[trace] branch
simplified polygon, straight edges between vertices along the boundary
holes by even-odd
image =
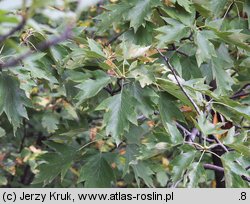
[[[72,37],[72,26],[67,26],[67,27],[63,33],[59,36],[43,42],[39,44],[36,48],[37,51],[43,51],[49,48],[50,47],[55,45],[68,39]],[[13,67],[17,65],[18,65],[18,63],[28,57],[34,53],[34,50],[29,50],[23,54],[22,53],[19,57],[13,58],[4,63],[0,64],[0,71],[5,68]]]
[[[192,31],[188,37],[185,37],[183,38],[179,41],[191,40],[190,41],[194,40],[191,38],[193,37],[193,33]]]
[[[143,122],[149,118],[145,117],[147,116],[141,115],[137,117],[137,121],[142,122]]]
[[[224,168],[211,164],[203,164],[203,166],[205,169],[212,170],[219,172],[224,173]],[[250,177],[249,177],[242,175],[241,178],[246,181],[249,182],[250,182]]]
[[[229,98],[232,99],[236,99],[250,95],[250,93],[246,93],[242,92],[242,93],[237,94]]]
[[[107,85],[109,86],[102,88],[106,91],[112,96],[118,93],[122,90],[122,87],[126,84],[123,84],[122,80],[124,80],[122,78],[118,78],[116,83],[118,87],[117,89],[113,89],[111,84],[109,84]],[[122,85],[121,83],[122,82]]]
[[[242,179],[248,182],[250,182],[250,177],[247,177],[243,175],[244,176],[241,176]]]
[[[157,7],[156,9],[160,17],[164,17],[159,8]],[[167,25],[167,22],[163,19],[161,20],[163,20],[165,25]]]
[[[225,145],[214,135],[212,135],[217,144],[223,149],[226,151],[224,152],[229,152],[229,151]]]
[[[26,22],[26,18],[24,17],[23,17],[21,22],[15,27],[10,30],[10,31],[3,35],[0,35],[0,43],[1,43],[6,40],[6,39],[12,35],[16,32],[20,30],[25,26]]]
[[[179,48],[175,48],[177,47],[173,44],[172,43],[172,48],[165,49],[168,51],[175,51],[175,52],[187,57],[189,57],[189,55],[179,50]]]
[[[176,126],[181,130],[182,130],[184,134],[191,135],[192,133],[179,123],[177,122],[175,122]]]
[[[203,166],[205,169],[212,170],[220,172],[224,172],[224,169],[221,167],[211,164],[204,164]]]
[[[198,134],[199,134],[199,130],[197,128],[193,128],[190,136],[189,137],[189,141],[192,141],[193,142]]]
[[[240,98],[240,97],[249,95],[250,93],[246,92],[244,92],[244,89],[247,89],[250,85],[250,83],[248,83],[246,84],[235,93],[234,94],[234,95],[229,98],[231,99],[235,99]]]
[[[117,81],[118,88],[114,90],[113,89],[113,93],[114,95],[120,92],[122,89],[124,85],[123,80],[122,78],[118,78]]]
[[[184,94],[192,104],[194,107],[196,111],[200,116],[201,112],[199,108],[194,101],[188,94],[181,83],[180,82],[178,78],[175,70],[170,63],[168,58],[161,53],[163,52],[160,52],[160,50],[156,48],[159,54],[161,55],[165,62],[167,66],[171,71],[175,78],[180,88]]]
[[[112,97],[113,95],[112,88],[109,87],[111,86],[106,86],[108,87],[104,87],[103,89],[108,92]]]
[[[106,46],[110,45],[111,44],[116,41],[119,37],[127,31],[128,30],[125,30],[115,35],[110,39],[109,40],[105,45]]]
[[[189,137],[189,141],[192,142],[193,142],[196,136],[197,136],[202,139],[205,140],[210,143],[214,143],[214,140],[212,139],[207,138],[203,137],[202,136],[197,128],[193,128],[191,132],[179,123],[177,122],[175,122],[176,126],[181,130],[183,131],[183,133],[188,135]],[[216,145],[218,145],[217,143]]]
[[[226,17],[233,7],[235,2],[233,0],[232,2],[227,9],[225,13],[224,13],[222,18],[224,19]]]

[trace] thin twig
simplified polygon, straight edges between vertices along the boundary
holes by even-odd
[[[248,83],[246,84],[235,93],[234,94],[234,95],[229,98],[231,99],[235,99],[245,96],[250,95],[250,92],[245,92],[244,89],[247,89],[250,85],[250,83]]]
[[[188,94],[181,83],[180,82],[178,78],[175,70],[170,63],[168,58],[162,54],[162,52],[158,49],[156,48],[159,54],[161,55],[165,62],[167,66],[171,71],[175,78],[180,88],[184,94],[192,104],[194,107],[196,111],[200,116],[201,112],[199,108],[194,101]]]
[[[250,177],[247,177],[243,175],[242,174],[241,178],[246,181],[249,182],[250,182]]]
[[[184,179],[182,178],[175,183],[174,182],[170,188],[175,188],[179,185],[178,184]]]
[[[224,168],[211,164],[205,164],[202,166],[206,169],[212,170],[220,172],[223,172],[224,174]],[[249,177],[242,175],[241,178],[246,181],[249,182],[250,182],[250,177]]]
[[[205,140],[210,143],[214,143],[215,141],[212,139],[208,138],[204,136],[201,136],[201,139],[204,140]]]
[[[185,133],[188,135],[191,135],[192,133],[179,123],[177,122],[175,122],[176,126],[180,129]]]
[[[235,95],[229,98],[232,99],[236,99],[250,95],[250,93],[243,93],[242,91],[242,93]]]
[[[233,0],[229,6],[226,11],[223,15],[222,19],[224,20],[225,18],[231,10],[232,9],[235,2],[233,1],[235,0]]]
[[[160,17],[164,17],[159,8],[157,7],[156,6],[156,11],[157,11]],[[167,22],[166,21],[162,19],[163,20],[165,25],[167,25]]]
[[[191,132],[191,134],[189,138],[190,139],[188,140],[193,142],[198,134],[199,134],[199,130],[197,128],[193,128]]]
[[[137,117],[137,121],[142,122],[143,122],[148,119],[145,115],[141,115]]]
[[[86,147],[102,139],[97,139],[92,141],[91,141],[87,143],[78,149],[77,151],[80,151]]]
[[[221,148],[225,150],[225,152],[229,152],[229,151],[225,145],[223,144],[222,143],[215,135],[212,135],[215,140],[221,147]]]
[[[109,87],[109,86],[105,87],[102,89],[106,91],[112,96],[113,95],[112,91]]]
[[[188,37],[185,37],[180,40],[181,41],[188,40],[192,41],[193,33],[192,31]]]
[[[221,167],[211,164],[205,164],[203,165],[205,169],[213,170],[216,171],[220,172],[224,172],[224,169]]]
[[[225,145],[221,143],[221,142],[217,137],[213,135],[214,138],[220,147],[221,146],[226,152],[230,152],[229,151]],[[250,182],[250,177],[248,177],[243,175],[241,176],[243,180]],[[240,165],[242,164],[237,160],[236,159],[236,163]]]
[[[117,83],[118,88],[117,89],[113,89],[111,84],[108,84],[108,86],[103,88],[104,90],[108,92],[111,96],[113,96],[118,93],[121,92],[122,88],[125,84],[121,84],[121,83],[123,79],[122,78],[118,78],[116,83]]]
[[[72,37],[72,26],[67,26],[67,27],[63,33],[59,36],[49,40],[45,41],[41,43],[36,47],[37,49],[37,51],[43,51],[47,49],[52,46],[64,41]],[[21,61],[28,57],[34,53],[34,50],[28,50],[28,51],[16,58],[13,58],[4,63],[0,64],[0,71],[5,68],[15,67]]]
[[[116,41],[119,37],[127,31],[128,30],[125,30],[117,34],[110,39],[109,40],[105,45],[106,46],[110,45],[111,44]]]
[[[8,32],[6,34],[0,35],[0,43],[1,43],[7,39],[7,38],[11,36],[16,32],[20,30],[25,26],[26,22],[26,18],[24,16],[21,21],[17,26],[13,28]]]
[[[195,150],[200,150],[204,151],[204,147],[198,143],[193,142],[189,141],[186,141],[183,143],[188,144],[195,147],[197,149]]]
[[[165,50],[169,51],[173,51],[182,55],[188,57],[189,55],[179,50],[179,48],[175,48],[177,47],[173,44],[172,43],[172,48],[168,48]]]

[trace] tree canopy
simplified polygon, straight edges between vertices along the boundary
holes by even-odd
[[[250,18],[250,0],[75,0],[0,0],[0,186],[7,187],[187,187],[249,187],[250,181]]]

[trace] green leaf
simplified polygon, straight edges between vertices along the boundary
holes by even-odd
[[[139,46],[132,43],[128,41],[127,40],[126,42],[124,37],[123,40],[121,44],[120,45],[123,56],[122,56],[124,60],[130,59],[134,59],[140,57],[145,56],[146,52],[150,49],[150,46],[145,47],[143,46]]]
[[[129,144],[135,144],[140,145],[141,140],[143,137],[143,135],[147,133],[147,130],[143,129],[141,126],[137,126],[132,124],[128,132],[123,135],[126,137],[128,145]]]
[[[64,46],[60,45],[56,45],[52,47],[50,47],[51,56],[52,54],[54,61],[58,63],[59,62],[63,60],[69,53],[68,53],[66,48]]]
[[[160,95],[159,104],[159,110],[162,122],[165,128],[170,134],[172,143],[176,145],[183,142],[183,138],[176,126],[175,123],[176,120],[185,121],[183,115],[175,104],[168,95],[164,94],[162,94]]]
[[[122,1],[117,4],[108,4],[108,5],[104,7],[107,11],[107,12],[101,14],[94,19],[100,20],[99,21],[99,23],[97,25],[98,29],[100,32],[104,32],[109,29],[110,25],[115,25],[122,22],[122,20],[126,19],[128,14],[127,11],[131,10],[130,9],[133,5],[129,3],[125,2]]]
[[[222,113],[226,115],[228,114],[227,111],[232,111],[234,113],[238,114],[238,116],[243,116],[249,120],[250,120],[250,107],[240,103],[236,101],[234,101],[225,97],[218,97],[213,94],[210,94],[207,92],[212,98],[216,99],[216,103],[215,101],[213,105],[216,109],[219,109]],[[220,106],[224,106],[223,108]]]
[[[215,124],[211,123],[206,117],[205,114],[200,114],[202,115],[199,115],[197,120],[197,124],[199,128],[202,132],[203,134],[207,136],[209,135],[218,134],[222,134],[226,132],[228,130],[221,130],[221,126],[223,126],[223,123],[219,123]]]
[[[180,68],[181,69],[179,73],[179,70],[178,72],[183,79],[188,80],[198,78],[202,78],[201,70],[200,69],[197,64],[195,57],[178,57],[176,56],[175,60],[176,60],[175,62],[179,63],[179,61],[181,65]],[[176,69],[177,71],[177,67],[172,63],[172,64]]]
[[[145,26],[146,27],[140,26],[135,34],[134,30],[129,30],[123,34],[123,36],[126,42],[127,41],[134,43],[132,44],[143,46],[150,46],[152,44],[154,31],[155,25],[149,22],[147,22],[146,21]]]
[[[190,152],[183,153],[175,157],[173,161],[172,159],[171,166],[172,181],[175,183],[180,179],[181,179],[184,173],[189,166],[193,161],[195,157],[196,153],[195,151],[188,151]]]
[[[179,86],[173,82],[169,80],[160,78],[157,78],[157,83],[163,90],[167,92],[173,96],[177,98],[185,104],[191,107],[193,107],[191,103],[184,94],[181,90]]]
[[[0,127],[0,138],[6,135],[6,133],[4,129]]]
[[[89,188],[104,188],[111,187],[111,183],[115,181],[115,176],[113,170],[104,157],[104,155],[100,153],[97,154],[89,157],[86,162],[82,167],[80,171],[80,175],[78,181],[79,182],[83,182],[84,180],[84,187]]]
[[[137,68],[132,70],[129,75],[130,76],[134,78],[139,81],[142,88],[144,88],[146,86],[153,84],[155,80],[154,77],[154,76],[151,70],[150,71],[150,67],[146,66],[140,66]]]
[[[238,156],[237,156],[232,152],[228,152],[230,153],[224,153],[226,154],[222,155],[221,159],[223,166],[225,174],[225,177],[226,187],[230,188],[235,187],[244,187],[243,184],[241,184],[243,180],[238,178],[241,177],[243,175],[249,177],[249,173],[241,166],[241,164],[234,162],[237,160]]]
[[[246,157],[250,158],[250,146],[249,142],[244,142],[246,143],[236,143],[226,145],[234,149],[241,154]]]
[[[4,186],[7,185],[8,181],[6,177],[2,175],[0,175],[0,186]]]
[[[249,52],[250,50],[250,46],[245,42],[248,38],[249,40],[249,35],[248,35],[241,33],[240,34],[240,30],[234,30],[220,31],[213,28],[209,28],[214,31],[214,32],[223,42],[234,45],[245,50]]]
[[[111,135],[115,140],[118,145],[120,142],[121,137],[120,137],[124,132],[129,130],[129,122],[133,123],[133,124],[137,125],[137,120],[135,111],[134,106],[135,106],[135,102],[134,100],[128,92],[128,91],[123,89],[120,93],[103,101],[96,109],[97,110],[102,110],[106,109],[107,110],[104,116],[104,122],[106,126],[106,135]]]
[[[232,88],[231,88],[234,83],[234,82],[229,73],[227,73],[224,69],[226,65],[222,58],[219,56],[217,57],[213,57],[212,60],[212,68],[214,77],[215,77],[219,93],[218,94],[224,95],[228,95],[229,92],[232,91]]]
[[[22,118],[24,118],[28,119],[27,110],[26,112],[25,106],[29,105],[28,104],[28,101],[25,95],[24,91],[19,88],[19,84],[17,80],[13,77],[6,75],[2,73],[0,76],[0,115],[4,112],[5,112],[7,116],[9,121],[13,124],[14,132],[17,128],[21,126],[22,122]]]
[[[211,12],[210,6],[210,2],[206,0],[193,0],[192,3],[193,1],[196,10],[203,16],[207,18],[211,16],[212,15]]]
[[[45,113],[43,117],[42,118],[42,125],[49,133],[53,133],[58,129],[59,119],[60,119],[59,116],[54,113],[50,112],[52,113]]]
[[[130,22],[130,27],[134,28],[134,30],[136,33],[138,29],[142,24],[145,28],[145,19],[149,17],[151,14],[151,8],[160,4],[160,1],[158,0],[145,0],[141,1],[137,1],[133,8],[132,8],[128,11],[128,15],[127,18]]]
[[[76,150],[74,147],[50,141],[51,142],[46,142],[44,143],[51,148],[56,152],[52,152],[46,153],[40,156],[39,159],[42,163],[38,166],[39,173],[35,176],[35,178],[33,182],[35,184],[40,183],[44,183],[42,184],[46,185],[50,183],[60,174],[61,176],[61,182],[64,178],[64,177],[68,170],[71,166],[76,154]]]
[[[123,178],[129,171],[129,166],[131,165],[131,161],[133,164],[133,162],[136,158],[136,156],[137,156],[139,152],[138,149],[138,145],[132,144],[128,144],[126,148],[126,152],[124,156],[125,160],[125,163],[123,171]]]
[[[102,57],[106,58],[106,56],[103,52],[101,47],[98,43],[93,40],[88,38],[88,44],[91,51],[101,56]]]
[[[195,19],[195,9],[193,8],[191,8],[192,13],[187,12],[183,9],[178,9],[170,7],[166,7],[162,8],[163,11],[167,13],[167,15],[171,17],[173,19],[179,20],[181,22],[185,25],[190,26],[188,27],[192,26]]]
[[[215,17],[219,17],[223,12],[224,14],[225,7],[229,1],[227,0],[214,0],[210,1],[211,6],[211,10],[213,13]]]
[[[159,40],[159,43],[158,47],[161,47],[167,44],[178,42],[183,38],[188,36],[189,34],[190,29],[188,27],[174,19],[168,18],[163,17],[164,21],[168,23],[170,25],[163,26],[157,29],[156,30],[162,33],[155,37]]]
[[[206,62],[214,56],[215,58],[216,56],[216,54],[214,46],[206,37],[202,31],[198,31],[200,32],[197,32],[195,40],[197,47],[196,57],[198,65],[199,66],[204,62]]]
[[[105,87],[111,82],[111,78],[107,75],[102,74],[95,78],[97,79],[89,79],[85,80],[80,84],[74,87],[76,87],[83,91],[81,91],[77,94],[76,99],[77,97],[78,101],[77,105],[79,105],[81,104],[88,99],[93,97],[96,95]]]
[[[24,63],[24,67],[19,67],[19,69],[29,71],[31,76],[35,78],[42,79],[44,79],[50,82],[51,83],[58,83],[57,79],[53,76],[53,70],[51,66],[51,61],[44,57],[45,55],[45,53],[37,53],[39,54],[35,54],[31,57],[27,59],[25,59]]]
[[[155,108],[154,106],[157,100],[158,100],[158,96],[150,87],[146,87],[142,88],[138,83],[134,83],[131,87],[130,89],[133,96],[137,101],[138,103],[137,108],[144,116],[148,117],[154,113]]]
[[[136,181],[139,187],[140,187],[140,177],[143,180],[148,187],[154,187],[153,180],[152,181],[152,176],[154,173],[150,168],[145,162],[138,160],[140,161],[136,160],[138,161],[134,161],[133,165],[132,163],[131,165],[133,169],[135,176]]]
[[[8,23],[18,23],[18,18],[15,16],[8,16],[8,13],[6,11],[0,10],[0,22],[3,23],[3,22]]]
[[[158,182],[159,182],[161,187],[165,187],[166,186],[169,179],[169,177],[168,177],[166,172],[164,171],[159,171],[158,173],[157,171],[156,177]]]
[[[191,3],[189,0],[175,0],[178,4],[184,8],[187,12],[191,13],[190,7]]]
[[[244,6],[244,10],[247,14],[248,18],[248,27],[250,30],[250,2],[247,0],[245,0]]]
[[[188,174],[189,180],[190,180],[187,186],[189,188],[195,188],[199,187],[199,183],[203,176],[204,178],[205,176],[205,170],[201,163],[197,163],[197,162],[192,164],[190,170]]]

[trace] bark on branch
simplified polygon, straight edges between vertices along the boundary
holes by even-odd
[[[199,114],[200,116],[201,112],[199,108],[194,101],[189,95],[186,91],[183,86],[180,82],[177,76],[176,72],[174,68],[170,63],[168,58],[164,55],[162,53],[158,48],[157,50],[159,54],[160,54],[164,61],[167,66],[170,70],[174,76],[174,77],[178,84],[180,88],[184,94],[186,96],[193,106],[198,114]]]
[[[45,41],[39,44],[36,48],[37,51],[43,51],[49,48],[50,47],[55,45],[66,40],[71,38],[72,36],[72,26],[67,26],[65,30],[60,36],[52,38],[52,39]],[[34,53],[34,50],[28,50],[28,51],[15,58],[12,58],[4,63],[0,64],[0,71],[3,69],[7,68],[14,67],[20,62]]]
[[[224,173],[224,168],[222,168],[222,167],[211,164],[204,164],[203,166],[205,169],[212,170],[219,172]],[[247,177],[243,175],[242,174],[241,178],[246,181],[249,182],[250,182],[250,177]]]
[[[0,44],[4,41],[9,37],[11,36],[16,32],[20,30],[25,26],[26,22],[26,18],[24,16],[21,21],[17,26],[13,28],[8,32],[6,34],[0,35]]]

